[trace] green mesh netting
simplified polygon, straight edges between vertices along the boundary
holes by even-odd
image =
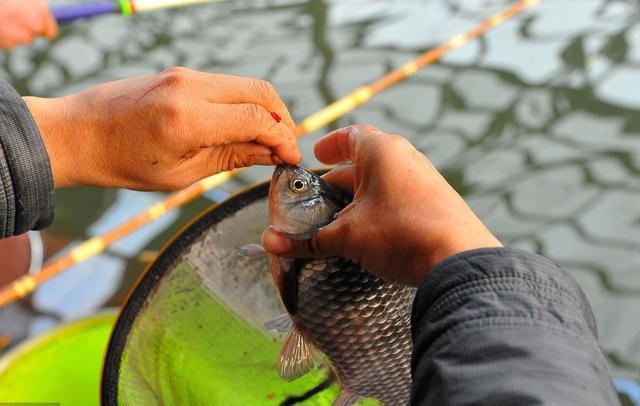
[[[265,258],[246,258],[239,255],[239,248],[246,244],[257,242],[266,225],[267,213],[267,183],[243,192],[208,211],[174,239],[141,279],[124,308],[114,330],[107,354],[103,377],[102,397],[104,405],[282,405],[290,404],[329,405],[338,394],[338,386],[331,379],[327,368],[320,369],[291,383],[284,382],[277,374],[275,367],[283,336],[267,333],[262,326],[264,322],[284,312],[273,283]]]

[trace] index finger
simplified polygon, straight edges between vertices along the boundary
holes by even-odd
[[[198,112],[189,117],[189,121],[193,135],[189,140],[196,145],[218,145],[254,142],[271,148],[278,158],[289,164],[297,164],[301,158],[296,139],[288,126],[281,122],[277,122],[263,106],[252,104],[214,104],[199,102],[187,107],[189,111]]]
[[[194,71],[194,76],[201,86],[197,87],[204,92],[203,97],[211,102],[229,104],[240,104],[249,103],[261,105],[270,112],[276,113],[286,125],[293,130],[295,128],[295,124],[287,108],[275,89],[269,82],[262,80],[251,78],[238,76],[208,73],[204,72]],[[217,80],[216,86],[211,86],[213,80]]]

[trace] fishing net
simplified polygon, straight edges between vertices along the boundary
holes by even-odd
[[[177,236],[163,251],[141,279],[124,307],[114,330],[106,358],[103,376],[102,399],[104,405],[281,405],[291,404],[328,405],[337,396],[338,389],[327,368],[321,368],[291,383],[284,382],[278,375],[275,368],[283,336],[269,334],[263,327],[264,322],[284,313],[264,257],[248,258],[238,254],[243,245],[259,242],[260,235],[266,226],[268,184],[264,183],[244,191],[209,210]]]

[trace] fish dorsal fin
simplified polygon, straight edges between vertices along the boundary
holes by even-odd
[[[277,368],[279,374],[285,381],[292,381],[302,376],[314,368],[315,364],[313,354],[313,350],[309,342],[303,337],[294,325],[285,339],[279,358]]]
[[[293,323],[292,319],[289,315],[285,313],[265,322],[264,325],[265,329],[271,332],[283,333],[287,333],[291,330]]]
[[[353,405],[359,401],[364,399],[364,397],[351,392],[347,389],[343,389],[333,403],[333,406],[349,406]]]

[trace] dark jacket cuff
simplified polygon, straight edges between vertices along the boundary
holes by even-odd
[[[53,219],[53,182],[49,158],[35,122],[23,100],[8,83],[0,80],[0,239],[21,234],[31,229],[41,229],[50,225]]]

